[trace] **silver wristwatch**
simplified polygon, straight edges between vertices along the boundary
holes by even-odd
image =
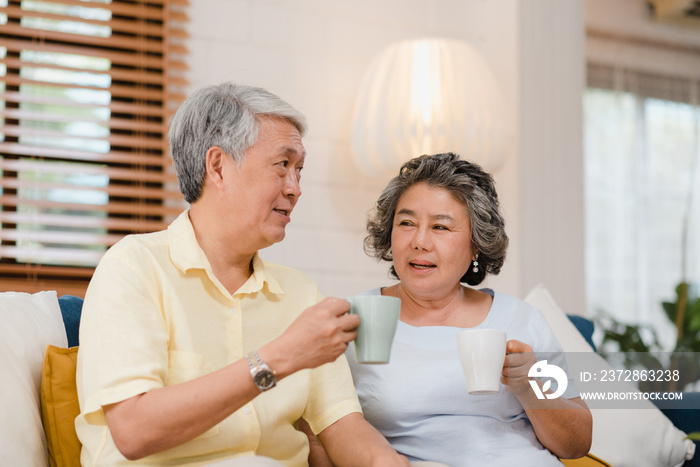
[[[275,387],[277,381],[275,373],[267,364],[262,361],[256,351],[254,351],[247,354],[246,356],[250,369],[251,376],[256,387],[262,391],[266,391]]]

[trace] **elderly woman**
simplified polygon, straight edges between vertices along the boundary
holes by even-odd
[[[449,153],[418,157],[404,164],[379,197],[374,215],[369,221],[365,250],[380,260],[392,262],[391,273],[399,280],[397,284],[367,292],[401,298],[402,303],[399,322],[389,365],[363,365],[356,362],[352,343],[346,352],[365,416],[389,441],[396,450],[412,460],[437,461],[453,467],[480,465],[561,466],[558,458],[574,458],[584,456],[591,446],[592,420],[590,412],[571,384],[561,398],[539,401],[529,383],[527,373],[535,358],[533,352],[550,352],[558,358],[554,363],[565,367],[561,348],[541,313],[520,300],[492,290],[470,288],[481,283],[487,274],[498,274],[504,262],[508,241],[492,177],[477,166]],[[500,393],[486,396],[469,395],[459,361],[456,334],[466,328],[495,328],[505,330],[508,338]]]

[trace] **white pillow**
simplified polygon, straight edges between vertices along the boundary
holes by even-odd
[[[593,416],[593,438],[590,453],[602,459],[615,467],[677,467],[693,457],[695,446],[690,440],[685,440],[686,434],[675,427],[665,415],[649,401],[641,401],[649,406],[644,409],[590,409]],[[557,305],[549,292],[542,284],[537,284],[524,300],[542,312],[565,352],[592,352],[593,350],[562,310]],[[593,357],[597,361],[596,368],[612,369],[597,353]],[[626,391],[637,392],[635,386],[629,385]]]
[[[41,371],[46,348],[49,344],[67,348],[67,339],[56,292],[50,291],[33,294],[8,292],[0,293],[0,415],[0,465],[17,466],[48,466],[48,455],[41,417],[40,396]]]

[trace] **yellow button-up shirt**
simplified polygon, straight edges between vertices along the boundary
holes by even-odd
[[[213,274],[210,264],[197,243],[187,210],[175,220],[166,231],[126,237],[107,252],[96,270],[87,292],[82,313],[78,358],[77,383],[81,413],[74,424],[82,445],[81,465],[202,465],[222,458],[256,454],[272,457],[289,466],[307,466],[308,443],[305,435],[295,430],[292,424],[303,416],[316,434],[349,413],[361,411],[345,357],[312,370],[302,370],[280,381],[275,388],[260,395],[216,426],[187,443],[135,462],[128,461],[117,450],[105,422],[102,406],[125,400],[155,388],[177,384],[206,374],[228,365],[279,336],[304,309],[318,302],[322,297],[316,285],[300,272],[254,258],[252,276],[232,296]]]

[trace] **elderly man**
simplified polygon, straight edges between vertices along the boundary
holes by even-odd
[[[280,98],[262,89],[229,84],[201,88],[184,102],[173,119],[169,135],[171,149],[181,191],[192,206],[175,220],[166,231],[126,237],[107,252],[97,268],[86,295],[80,331],[77,380],[81,413],[75,427],[83,445],[81,465],[177,465],[203,465],[238,456],[263,456],[226,465],[308,465],[309,442],[305,434],[295,429],[296,421],[303,418],[318,436],[335,465],[409,465],[362,416],[343,353],[354,336],[360,319],[346,313],[350,306],[344,299],[322,298],[317,286],[302,273],[260,260],[257,251],[282,240],[293,210],[301,194],[300,178],[305,159],[303,116]]]

